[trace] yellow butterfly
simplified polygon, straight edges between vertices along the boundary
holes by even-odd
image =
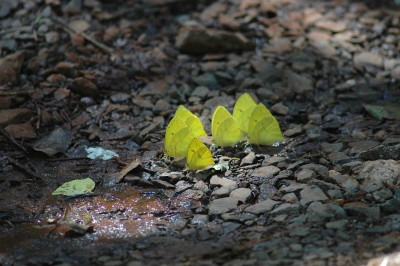
[[[194,138],[190,143],[188,148],[187,155],[187,167],[191,170],[201,170],[207,167],[208,166],[213,165],[215,164],[210,151],[198,138]]]
[[[206,137],[207,135],[204,130],[201,122],[199,118],[193,114],[183,106],[181,105],[180,105],[177,110],[174,117],[178,117],[187,124],[187,126],[191,129],[196,138]]]
[[[244,139],[244,133],[240,129],[238,123],[234,117],[222,106],[218,106],[213,115],[212,120],[212,134],[215,144],[222,147],[231,146]]]
[[[237,120],[239,128],[245,133],[247,134],[248,132],[248,127],[250,119],[250,117],[254,109],[257,105],[253,100],[249,94],[245,93],[237,100],[237,101],[234,107],[233,113],[233,117]]]
[[[279,124],[275,118],[264,105],[260,102],[254,109],[250,117],[248,128],[248,139],[250,143],[261,145],[270,145],[276,142],[280,141],[284,141],[279,125]]]
[[[187,156],[188,147],[190,143],[195,137],[192,131],[184,121],[179,117],[175,116],[170,122],[167,128],[165,136],[165,152],[168,156],[173,157],[177,157],[182,158]]]

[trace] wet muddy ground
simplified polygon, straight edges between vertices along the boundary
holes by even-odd
[[[400,90],[400,11],[393,1],[330,1],[256,0],[209,1],[151,0],[144,1],[50,0],[22,1],[0,0],[0,263],[6,265],[345,265],[400,265]],[[212,139],[203,140],[210,147],[215,163],[228,163],[228,168],[220,171],[191,172],[184,169],[185,161],[166,157],[163,152],[165,130],[177,107],[182,104],[199,117],[209,137],[212,113],[218,105],[225,106],[231,113],[235,102],[244,93],[249,93],[253,99],[266,105],[279,123],[286,141],[270,147],[239,144],[234,147],[219,148],[211,145]],[[91,178],[96,184],[92,194],[74,197],[53,196],[52,192],[66,181]],[[87,159],[86,147],[100,147],[118,153],[119,159]]]

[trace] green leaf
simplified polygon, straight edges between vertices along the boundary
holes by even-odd
[[[56,189],[52,194],[53,195],[58,195],[71,196],[69,197],[76,196],[91,193],[95,186],[95,182],[91,179],[90,178],[86,178],[86,179],[75,180],[68,182],[65,183]]]
[[[217,171],[225,172],[226,171],[230,169],[229,162],[223,162],[225,163],[220,163],[213,166],[211,168]]]

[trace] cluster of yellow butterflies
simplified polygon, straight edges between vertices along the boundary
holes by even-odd
[[[213,115],[212,120],[212,135],[215,144],[222,147],[235,145],[239,141],[243,141],[246,135],[249,143],[261,145],[270,145],[279,141],[284,141],[279,125],[277,121],[265,106],[261,103],[257,105],[250,96],[246,93],[239,98],[234,107],[233,116],[222,106],[218,106]],[[187,158],[187,165],[190,170],[200,170],[215,164],[210,151],[198,138],[207,137],[199,118],[193,114],[183,106],[179,106],[174,117],[170,122],[166,130],[165,143],[165,152],[169,157]]]

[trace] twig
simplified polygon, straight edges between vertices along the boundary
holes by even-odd
[[[26,167],[19,163],[15,160],[6,155],[4,156],[16,167],[22,170],[28,174],[29,175],[42,182],[45,182],[43,177],[42,176],[35,173],[27,167]]]
[[[113,49],[97,41],[92,37],[83,32],[77,32],[73,29],[67,24],[65,22],[58,18],[53,16],[51,19],[55,22],[61,25],[65,31],[71,34],[78,34],[82,36],[85,39],[112,56],[116,55]]]
[[[59,158],[47,159],[47,161],[62,161],[77,160],[81,160],[88,159],[88,158],[83,156],[81,157],[73,157],[63,158]]]
[[[6,90],[6,92],[0,91],[0,96],[6,96],[23,95],[27,95],[31,94],[35,92],[35,90],[29,90],[27,91],[11,91],[7,92]]]
[[[4,128],[0,128],[0,132],[9,140],[25,153],[27,153],[27,149],[16,141],[16,140],[5,131]]]

